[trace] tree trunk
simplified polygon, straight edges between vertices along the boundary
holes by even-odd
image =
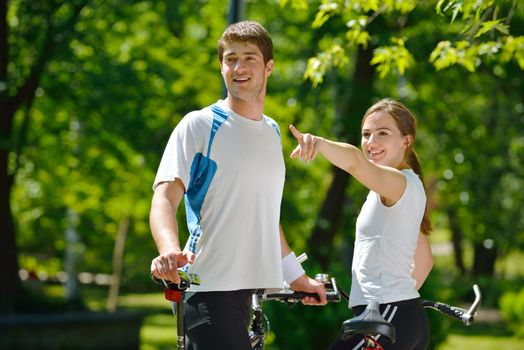
[[[463,258],[463,251],[462,244],[463,234],[456,216],[455,209],[450,208],[446,210],[451,231],[451,242],[452,240],[454,258],[455,266],[460,272],[463,277],[466,274],[466,270]]]
[[[332,167],[333,179],[319,213],[315,225],[309,244],[312,260],[317,262],[321,265],[323,269],[327,269],[330,259],[331,253],[331,244],[339,226],[343,205],[345,198],[345,190],[349,181],[349,175],[344,171],[336,167]]]
[[[474,254],[473,269],[472,273],[473,277],[481,277],[479,276],[493,277],[495,272],[495,264],[497,256],[498,250],[495,245],[491,246],[483,242],[479,242],[474,244]]]
[[[111,283],[108,296],[107,307],[108,311],[112,312],[116,311],[118,302],[119,289],[121,284],[122,273],[123,267],[123,261],[125,249],[125,244],[129,228],[130,217],[127,214],[120,223],[115,242],[113,254],[113,270]]]
[[[373,49],[369,47],[365,49],[359,46],[356,58],[356,67],[351,80],[343,79],[341,91],[349,91],[347,95],[337,94],[336,122],[340,125],[340,133],[335,136],[340,139],[344,139],[353,144],[359,144],[360,126],[361,117],[370,105],[373,96],[372,89],[375,73],[374,69],[370,64],[373,53]],[[328,190],[315,224],[308,246],[312,248],[310,252],[313,260],[318,262],[323,269],[327,269],[332,255],[331,243],[338,229],[346,197],[345,193],[349,180],[349,173],[332,166],[333,180]]]
[[[0,315],[13,312],[14,310],[14,298],[18,291],[20,286],[20,281],[18,273],[19,267],[18,268],[17,251],[14,229],[14,225],[10,202],[10,195],[13,182],[13,178],[8,173],[8,162],[9,150],[2,148],[0,151]],[[2,114],[2,121],[7,117]]]
[[[9,100],[7,89],[5,87],[0,93],[0,314],[6,314],[14,311],[14,296],[16,295],[20,285],[18,270],[17,252],[14,229],[14,225],[10,201],[10,196],[13,183],[13,175],[9,173],[9,160],[11,136],[14,116],[16,108]],[[0,1],[0,83],[6,84],[7,80],[7,71],[9,51],[7,15],[7,1]]]
[[[64,261],[64,270],[67,274],[67,280],[65,284],[65,297],[68,302],[73,305],[81,305],[82,299],[80,291],[80,286],[78,278],[81,262],[85,247],[77,230],[79,219],[77,212],[72,209],[67,209],[67,218],[68,226],[65,232],[65,239],[66,245]]]

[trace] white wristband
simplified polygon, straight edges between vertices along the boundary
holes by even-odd
[[[285,256],[282,260],[282,264],[283,276],[284,280],[289,284],[291,283],[299,277],[305,274],[305,272],[301,265],[298,261],[294,253],[292,252]]]

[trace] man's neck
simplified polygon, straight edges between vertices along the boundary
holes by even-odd
[[[261,120],[263,115],[264,107],[264,98],[262,97],[256,100],[252,101],[244,101],[236,99],[229,95],[225,100],[228,107],[237,114],[247,119],[254,120]]]

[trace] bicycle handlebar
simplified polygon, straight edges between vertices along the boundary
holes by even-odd
[[[200,277],[196,274],[192,273],[188,273],[184,271],[179,269],[178,274],[180,278],[180,283],[178,284],[168,280],[160,279],[156,277],[151,274],[151,277],[154,282],[165,287],[164,294],[165,292],[165,299],[176,302],[180,301],[182,297],[182,293],[186,291],[191,285],[200,285]]]
[[[422,306],[425,308],[431,308],[451,317],[461,321],[467,326],[471,324],[473,321],[482,299],[480,289],[477,284],[473,284],[473,288],[475,295],[475,299],[468,311],[461,308],[448,305],[444,303],[427,300],[422,300]]]
[[[288,303],[295,303],[301,300],[306,297],[312,297],[319,301],[320,301],[320,296],[315,293],[304,292],[298,291],[294,291],[290,289],[284,289],[277,292],[273,292],[261,289],[255,292],[261,301],[273,300],[277,300],[282,301]],[[318,274],[315,279],[323,283],[327,289],[326,298],[327,302],[339,302],[341,299],[341,292],[338,288],[336,281],[334,278],[329,279],[326,274]]]
[[[168,280],[160,279],[152,275],[151,276],[152,280],[158,284],[163,286],[169,290],[184,291],[188,289],[192,285],[200,285],[200,277],[196,274],[192,273],[188,273],[182,270],[178,270],[178,274],[180,278],[180,283],[178,284]]]
[[[277,300],[282,301],[288,303],[295,303],[300,301],[306,297],[312,297],[319,301],[320,301],[320,296],[315,293],[301,292],[297,292],[290,290],[284,290],[279,292],[273,293],[264,293],[258,295],[261,301],[273,300]],[[329,302],[340,302],[340,294],[334,291],[328,291],[326,294],[326,300]]]

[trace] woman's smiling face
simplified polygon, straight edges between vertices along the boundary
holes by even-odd
[[[411,135],[404,136],[401,133],[394,118],[389,113],[379,110],[368,115],[364,121],[362,128],[362,135],[361,144],[362,150],[367,158],[375,164],[392,167],[399,169],[408,167],[405,161],[405,157],[406,151],[410,144],[412,139]]]

